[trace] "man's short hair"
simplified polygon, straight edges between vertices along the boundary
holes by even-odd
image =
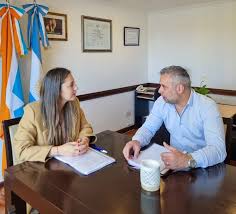
[[[172,76],[173,78],[174,83],[178,84],[180,83],[184,85],[189,88],[191,88],[191,82],[190,77],[187,71],[187,70],[180,66],[176,66],[172,65],[173,66],[170,66],[163,68],[160,72],[161,75],[168,74]]]

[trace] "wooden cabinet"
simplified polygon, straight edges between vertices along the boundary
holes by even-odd
[[[160,95],[158,92],[158,88],[153,88],[149,87],[146,91],[141,92],[137,91],[135,93],[135,124],[136,128],[137,128],[141,127],[143,123],[144,123],[146,118],[149,114],[151,110],[151,108],[155,101]],[[155,142],[159,144],[162,144],[163,142],[164,141],[169,144],[170,140],[170,136],[168,131],[166,129],[164,123],[163,123],[159,130],[157,132],[152,139],[151,142]]]

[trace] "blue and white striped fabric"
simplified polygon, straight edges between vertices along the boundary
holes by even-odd
[[[29,102],[31,102],[35,101],[39,99],[38,89],[38,85],[42,71],[42,59],[41,55],[40,38],[44,47],[48,47],[50,45],[49,44],[45,28],[44,23],[43,17],[48,13],[48,7],[42,5],[36,4],[25,4],[27,5],[23,5],[23,7],[28,14],[28,30],[27,28],[28,42],[29,48],[32,50],[31,67],[30,90],[29,95]]]

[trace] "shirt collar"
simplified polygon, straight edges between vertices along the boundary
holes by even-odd
[[[195,92],[192,88],[191,91],[190,96],[186,105],[187,106],[192,106],[193,105],[193,101],[195,93]]]

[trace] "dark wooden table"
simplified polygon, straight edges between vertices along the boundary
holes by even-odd
[[[150,194],[141,190],[139,176],[139,172],[128,167],[122,155],[122,150],[124,145],[129,139],[129,137],[115,132],[107,131],[98,134],[98,144],[108,150],[110,155],[116,158],[117,162],[102,169],[88,176],[84,176],[79,174],[70,167],[58,161],[53,159],[44,164],[40,163],[26,162],[16,166],[7,169],[5,173],[6,209],[10,210],[10,196],[15,205],[18,213],[24,213],[25,201],[40,211],[40,213],[48,213],[52,214],[61,213],[80,213],[84,214],[88,213],[111,214],[135,214],[142,213],[153,214],[159,213],[166,214],[173,213],[183,214],[188,213],[199,214],[212,213],[216,214],[229,213],[236,213],[236,168],[232,166],[221,164],[209,168],[175,173],[161,180],[160,192]]]

